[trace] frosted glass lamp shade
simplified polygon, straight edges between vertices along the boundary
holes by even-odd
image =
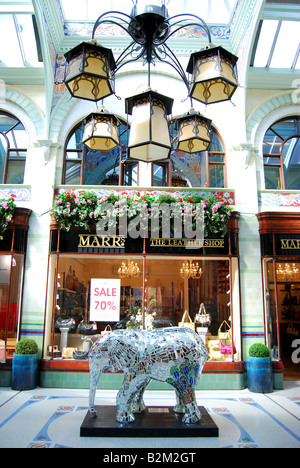
[[[231,99],[238,86],[238,82],[237,69],[236,65],[238,58],[221,47],[208,47],[205,49],[191,55],[187,70],[191,74],[190,97],[203,103],[210,104],[225,101]]]
[[[149,162],[169,159],[171,149],[171,141],[167,116],[172,113],[173,99],[167,97],[159,94],[151,90],[146,92],[126,99],[127,110],[128,114],[132,115],[132,120],[128,148],[128,157],[132,159]]]
[[[210,134],[211,126],[212,121],[195,112],[196,111],[191,111],[191,112],[177,119],[175,123],[175,128],[178,132],[177,150],[182,151],[188,153],[196,153],[208,150],[211,142]]]
[[[114,94],[114,82],[113,71],[116,67],[115,61],[111,50],[89,43],[82,43],[64,55],[66,59],[65,76],[64,81],[72,96],[78,98],[95,102],[108,96]]]
[[[91,114],[87,117],[82,142],[83,143],[92,150],[99,151],[110,151],[114,148],[120,145],[119,137],[118,132],[118,123],[117,118],[113,115],[108,113],[102,112],[96,112]]]

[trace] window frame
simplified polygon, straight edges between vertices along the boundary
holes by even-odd
[[[10,140],[7,135],[11,132],[13,132],[15,128],[21,125],[28,136],[26,129],[21,120],[16,116],[8,112],[0,110],[0,115],[10,118],[14,120],[14,124],[6,131],[0,130],[1,134],[7,142],[7,146],[3,171],[3,175],[1,183],[6,185],[9,173],[9,166],[11,162],[16,161],[24,163],[23,179],[22,184],[24,184],[25,173],[26,167],[26,160],[28,148],[17,147],[16,145],[12,147],[11,146]],[[25,153],[25,156],[15,158],[9,155],[13,153],[17,154],[21,153]],[[14,143],[17,143],[14,135],[12,133]]]
[[[273,131],[274,135],[275,135],[283,141],[280,147],[279,153],[268,154],[263,151],[263,156],[264,176],[265,184],[266,182],[266,176],[265,167],[279,168],[280,183],[281,187],[276,189],[270,189],[273,190],[287,190],[286,187],[285,173],[282,155],[282,153],[284,146],[290,139],[295,138],[300,138],[300,116],[290,116],[283,118],[276,121],[270,126],[265,133],[263,143],[264,146],[266,136],[269,131]],[[276,125],[286,121],[290,121],[291,120],[296,120],[297,132],[298,133],[290,135],[285,139],[277,132],[272,128]],[[268,165],[265,161],[266,158],[278,158],[278,164],[272,163]]]

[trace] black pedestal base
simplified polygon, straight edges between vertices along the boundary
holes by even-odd
[[[142,414],[135,414],[135,421],[132,423],[118,423],[116,420],[116,407],[95,406],[98,416],[97,418],[92,417],[88,411],[80,430],[80,437],[154,437],[158,438],[175,437],[218,437],[220,431],[204,407],[199,408],[202,415],[201,420],[194,424],[186,424],[182,423],[182,419],[183,415],[174,413],[173,409],[168,407],[153,407],[147,408]]]

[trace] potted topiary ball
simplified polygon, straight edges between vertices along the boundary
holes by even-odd
[[[251,392],[258,393],[273,393],[273,375],[272,362],[270,354],[268,347],[262,344],[258,343],[251,346],[249,350],[249,357],[247,363],[248,388]]]
[[[35,341],[27,338],[22,338],[16,345],[15,352],[13,356],[12,367],[12,382],[11,386],[13,390],[30,390],[36,388],[37,384],[38,355],[38,347]]]

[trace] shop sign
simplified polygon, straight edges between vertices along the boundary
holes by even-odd
[[[90,298],[90,321],[101,322],[119,322],[120,318],[120,303],[121,281],[120,279],[91,279]]]
[[[284,250],[300,250],[300,239],[281,239],[281,249]]]
[[[225,249],[225,239],[182,239],[170,238],[172,239],[164,238],[151,238],[150,242],[150,247],[157,247],[164,248],[162,247],[179,248],[193,249],[210,248],[220,248]]]
[[[125,238],[118,236],[98,236],[94,234],[79,234],[79,241],[78,248],[101,248],[101,249],[105,248],[124,249],[125,247]]]

